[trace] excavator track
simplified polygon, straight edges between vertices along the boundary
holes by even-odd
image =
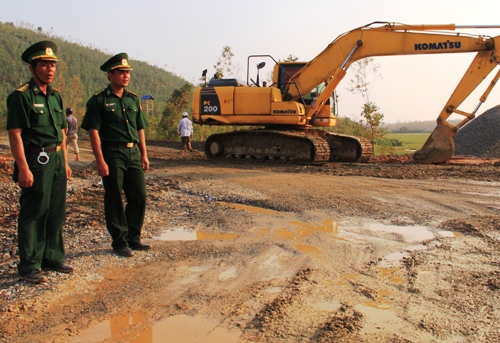
[[[334,133],[326,133],[328,132],[318,130],[318,132],[322,132],[329,145],[330,149],[330,157],[329,161],[350,162],[367,162],[374,154],[373,146],[368,139],[362,137],[352,136]]]
[[[321,164],[331,161],[338,161],[349,162],[366,161],[373,153],[372,145],[363,138],[329,133],[319,130],[269,130],[245,130],[211,135],[205,142],[205,153],[208,159],[227,158],[236,158],[245,159],[290,161],[296,163]]]

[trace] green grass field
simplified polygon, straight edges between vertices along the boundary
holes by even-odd
[[[412,154],[416,150],[420,149],[428,138],[431,133],[388,133],[384,138],[391,139],[397,139],[404,144],[401,146],[389,147],[375,146],[375,156],[384,155],[391,155]]]

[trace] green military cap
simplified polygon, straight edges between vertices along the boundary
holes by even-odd
[[[35,43],[26,49],[23,53],[21,57],[24,62],[30,63],[34,60],[48,60],[52,61],[57,62],[58,60],[55,54],[57,51],[57,47],[55,43],[51,41],[41,41],[36,43]]]
[[[109,72],[116,69],[125,70],[133,70],[129,64],[128,63],[128,54],[126,53],[120,53],[112,57],[99,68],[103,71]]]

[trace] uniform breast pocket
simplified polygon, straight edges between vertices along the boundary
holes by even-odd
[[[54,109],[53,113],[55,122],[56,122],[58,126],[60,126],[64,123],[65,119],[66,121],[64,113],[62,109]]]
[[[130,106],[126,106],[126,110],[128,114],[130,114],[134,116],[137,115],[138,111],[138,108],[137,107],[133,105],[128,105]]]
[[[30,116],[30,121],[32,126],[36,127],[47,126],[49,125],[49,114],[48,110],[44,107],[41,107],[33,106]]]
[[[105,115],[106,113],[106,119],[110,121],[115,121],[113,122],[121,121],[122,116],[117,108],[110,106],[106,106],[105,111],[106,109]]]
[[[135,105],[130,105],[126,107],[127,118],[132,122],[135,123],[136,120],[139,113],[139,109]]]

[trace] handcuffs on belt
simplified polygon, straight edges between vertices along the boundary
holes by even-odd
[[[39,154],[37,158],[38,163],[44,165],[48,163],[49,161],[49,157],[47,153],[45,151],[43,147],[42,146],[42,150]]]

